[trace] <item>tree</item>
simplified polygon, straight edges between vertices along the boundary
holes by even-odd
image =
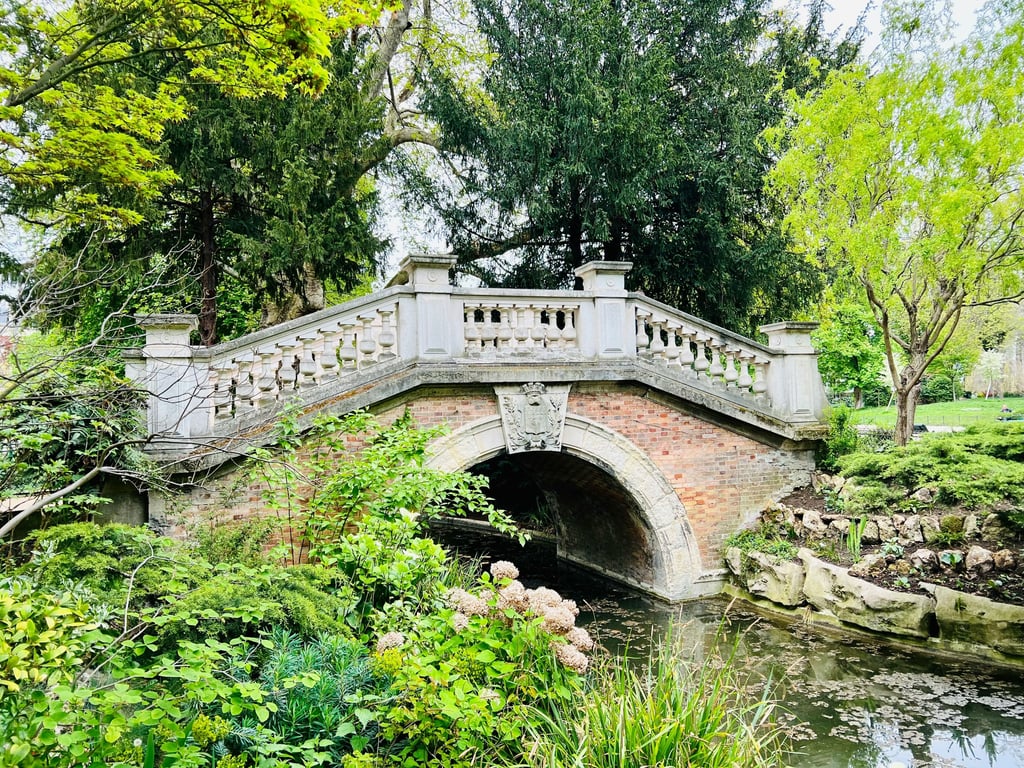
[[[284,94],[289,84],[306,93],[321,93],[330,77],[325,64],[332,35],[371,20],[381,11],[346,0],[283,0],[272,5],[243,0],[170,2],[166,0],[76,0],[68,5],[18,0],[2,0],[0,32],[0,117],[6,124],[0,135],[0,195],[5,201],[14,188],[62,188],[59,199],[44,209],[23,212],[47,221],[61,219],[138,223],[138,201],[151,198],[174,175],[160,160],[157,150],[164,127],[187,114],[189,89],[196,84],[211,84],[236,95]],[[95,190],[96,185],[119,188],[127,199],[106,199]],[[156,59],[159,76],[155,82],[150,77]]]
[[[956,48],[941,38],[920,38],[941,26],[925,16],[917,4],[887,7],[887,56],[873,67],[857,64],[832,73],[821,88],[793,102],[792,113],[773,135],[789,146],[771,174],[771,182],[791,211],[786,220],[789,232],[811,258],[856,280],[881,330],[897,404],[896,441],[903,445],[910,439],[921,377],[949,343],[966,309],[1018,300],[1022,295],[1020,266],[1024,260],[1022,170],[1024,164],[1024,39],[1024,9],[1016,2],[996,0],[986,6],[978,28],[966,43]]]
[[[982,378],[986,383],[985,398],[991,397],[993,393],[993,386],[1002,380],[1005,366],[1005,359],[1001,350],[989,350],[982,353],[974,370],[974,374]]]
[[[864,404],[863,389],[879,385],[884,365],[884,353],[881,334],[869,309],[861,304],[849,300],[829,308],[814,336],[815,346],[819,350],[818,366],[825,384],[835,392],[854,391],[854,408],[862,408]]]
[[[474,0],[476,20],[495,57],[482,76],[483,97],[465,98],[443,73],[432,73],[423,104],[441,127],[443,184],[434,165],[421,172],[411,197],[428,199],[440,218],[461,270],[494,285],[570,285],[574,267],[595,258],[632,260],[631,286],[717,322],[747,329],[765,315],[788,313],[814,293],[815,270],[789,254],[769,199],[763,194],[763,175],[772,158],[757,141],[761,131],[781,116],[781,83],[805,91],[833,62],[846,63],[857,47],[850,39],[835,45],[822,32],[819,4],[807,28],[799,29],[767,12],[763,0],[691,0],[681,3],[640,0],[624,3],[585,3],[580,0]]]

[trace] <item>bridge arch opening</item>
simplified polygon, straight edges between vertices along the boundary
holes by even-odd
[[[509,511],[521,526],[555,534],[558,556],[634,584],[649,585],[654,583],[654,553],[656,544],[650,525],[637,501],[614,476],[601,467],[570,454],[538,451],[513,454],[502,453],[470,468],[471,472],[488,477],[490,494],[498,507]]]
[[[571,413],[566,415],[561,451],[533,451],[508,455],[500,416],[487,417],[463,427],[433,443],[429,464],[437,469],[470,470],[500,456],[511,461],[524,472],[532,473],[539,491],[556,504],[559,556],[592,568],[670,601],[699,596],[707,591],[699,582],[703,571],[699,550],[685,510],[670,484],[645,453],[620,434],[596,422]]]

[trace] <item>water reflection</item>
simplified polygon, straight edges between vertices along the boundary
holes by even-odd
[[[552,545],[530,544],[525,551],[511,542],[463,532],[441,531],[438,539],[454,549],[490,560],[509,559],[519,565],[526,586],[549,585],[580,605],[580,622],[611,652],[644,656],[672,625],[681,625],[691,657],[699,660],[717,643],[736,648],[736,658],[753,669],[752,686],[774,685],[784,708],[783,718],[791,732],[795,752],[789,763],[800,768],[1004,768],[1024,768],[1024,674],[981,663],[950,661],[896,646],[833,634],[797,623],[769,620],[719,598],[673,606],[664,605],[557,562]]]

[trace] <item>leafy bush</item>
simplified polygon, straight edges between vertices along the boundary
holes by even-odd
[[[943,374],[935,374],[927,377],[922,381],[920,399],[923,404],[952,401],[960,394],[959,389],[952,379],[948,376]]]
[[[858,434],[853,422],[853,412],[849,407],[839,405],[832,408],[829,417],[829,428],[828,433],[819,451],[818,463],[821,468],[830,471],[835,471],[838,467],[840,458],[855,451],[858,444]]]
[[[758,529],[741,531],[731,535],[723,542],[726,548],[739,548],[744,555],[752,551],[756,551],[786,559],[794,559],[797,555],[797,548],[794,543],[770,526],[762,525]]]

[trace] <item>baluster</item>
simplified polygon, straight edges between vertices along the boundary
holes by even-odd
[[[493,320],[494,305],[482,305],[483,321],[481,331],[481,345],[484,353],[491,357],[495,354],[496,342],[498,332]]]
[[[499,318],[499,325],[497,331],[497,342],[499,349],[503,355],[509,354],[514,333],[511,320],[511,313],[514,311],[510,304],[498,304]]]
[[[711,350],[711,363],[708,370],[708,374],[713,383],[720,383],[720,380],[725,370],[721,360],[721,350],[724,345],[719,339],[710,339],[709,346]]]
[[[342,323],[342,342],[338,354],[341,365],[340,374],[351,372],[356,370],[358,353],[356,347],[355,323]]]
[[[679,364],[684,373],[692,376],[695,372],[693,367],[695,358],[692,346],[695,342],[696,333],[680,327],[680,334],[682,338],[682,345],[680,349],[679,360]]]
[[[638,355],[646,354],[650,340],[647,333],[647,319],[651,317],[651,313],[638,309],[636,310],[636,345]]]
[[[336,377],[339,372],[338,346],[342,335],[341,330],[336,326],[318,330],[324,339],[322,353],[320,359],[320,366],[322,370],[322,380],[327,380]]]
[[[282,358],[279,374],[280,384],[280,395],[286,396],[296,389],[297,376],[296,365],[297,350],[300,346],[300,342],[296,339],[290,339],[276,343],[281,350]]]
[[[236,402],[235,406],[236,416],[250,413],[255,409],[254,398],[256,390],[254,368],[258,364],[253,354],[249,353],[234,359],[238,366],[238,374],[236,388]]]
[[[562,308],[564,313],[564,327],[561,335],[565,348],[577,349],[577,332],[575,322],[575,317],[576,307],[566,306]]]
[[[708,359],[708,348],[707,343],[711,339],[699,332],[695,336],[695,340],[697,351],[694,367],[697,374],[698,379],[703,378],[710,367],[710,363]]]
[[[532,305],[532,325],[530,334],[532,341],[532,346],[535,352],[538,352],[545,347],[546,331],[546,327],[543,323],[543,305]]]
[[[374,315],[367,315],[356,318],[362,323],[362,330],[358,345],[358,349],[361,355],[358,362],[358,366],[361,367],[373,365],[376,361],[374,356],[377,351],[377,343],[374,338],[372,323],[376,319]]]
[[[301,345],[298,373],[297,389],[307,389],[316,385],[318,369],[315,353],[315,348],[320,338],[318,334],[310,332],[299,337]]]
[[[549,305],[545,308],[548,318],[548,322],[546,326],[547,347],[550,349],[561,349],[563,345],[561,331],[558,326],[558,306]]]
[[[232,382],[235,367],[230,361],[213,363],[212,372],[215,378],[214,405],[215,419],[219,421],[232,418],[233,408]]]
[[[735,356],[738,350],[728,347],[724,349],[725,359],[725,366],[724,377],[727,388],[735,388],[739,375],[735,367]]]
[[[678,344],[678,335],[681,330],[679,326],[672,323],[666,323],[667,343],[665,354],[667,365],[672,368],[677,368],[679,364],[680,348]]]
[[[666,346],[662,338],[662,330],[665,323],[660,320],[655,321],[652,317],[650,324],[652,333],[649,348],[649,352],[651,357],[655,362],[663,364],[667,362],[665,356],[665,352]]]
[[[258,349],[260,361],[260,376],[257,381],[258,393],[256,407],[263,408],[276,400],[278,389],[277,371],[279,366],[278,351],[275,347]]]
[[[755,371],[754,379],[752,387],[752,391],[760,403],[768,404],[766,394],[768,387],[766,379],[767,375],[767,367],[770,361],[755,358],[753,363]]]
[[[744,393],[749,393],[751,387],[753,383],[753,379],[750,374],[750,362],[754,356],[748,352],[740,350],[739,355],[739,364],[740,370],[739,377],[736,383],[738,388]]]
[[[395,311],[391,309],[381,309],[377,311],[381,318],[381,329],[377,340],[381,350],[378,356],[379,361],[394,360],[398,355],[392,350],[397,341],[397,336],[391,324],[391,317]]]
[[[480,354],[480,346],[481,332],[479,327],[476,322],[475,318],[477,307],[473,305],[467,304],[464,307],[465,318],[464,335],[467,354],[471,356],[476,356]]]
[[[515,315],[516,322],[514,331],[515,347],[515,354],[524,355],[529,353],[530,335],[530,319],[532,316],[532,310],[528,307],[514,307],[513,311]]]

